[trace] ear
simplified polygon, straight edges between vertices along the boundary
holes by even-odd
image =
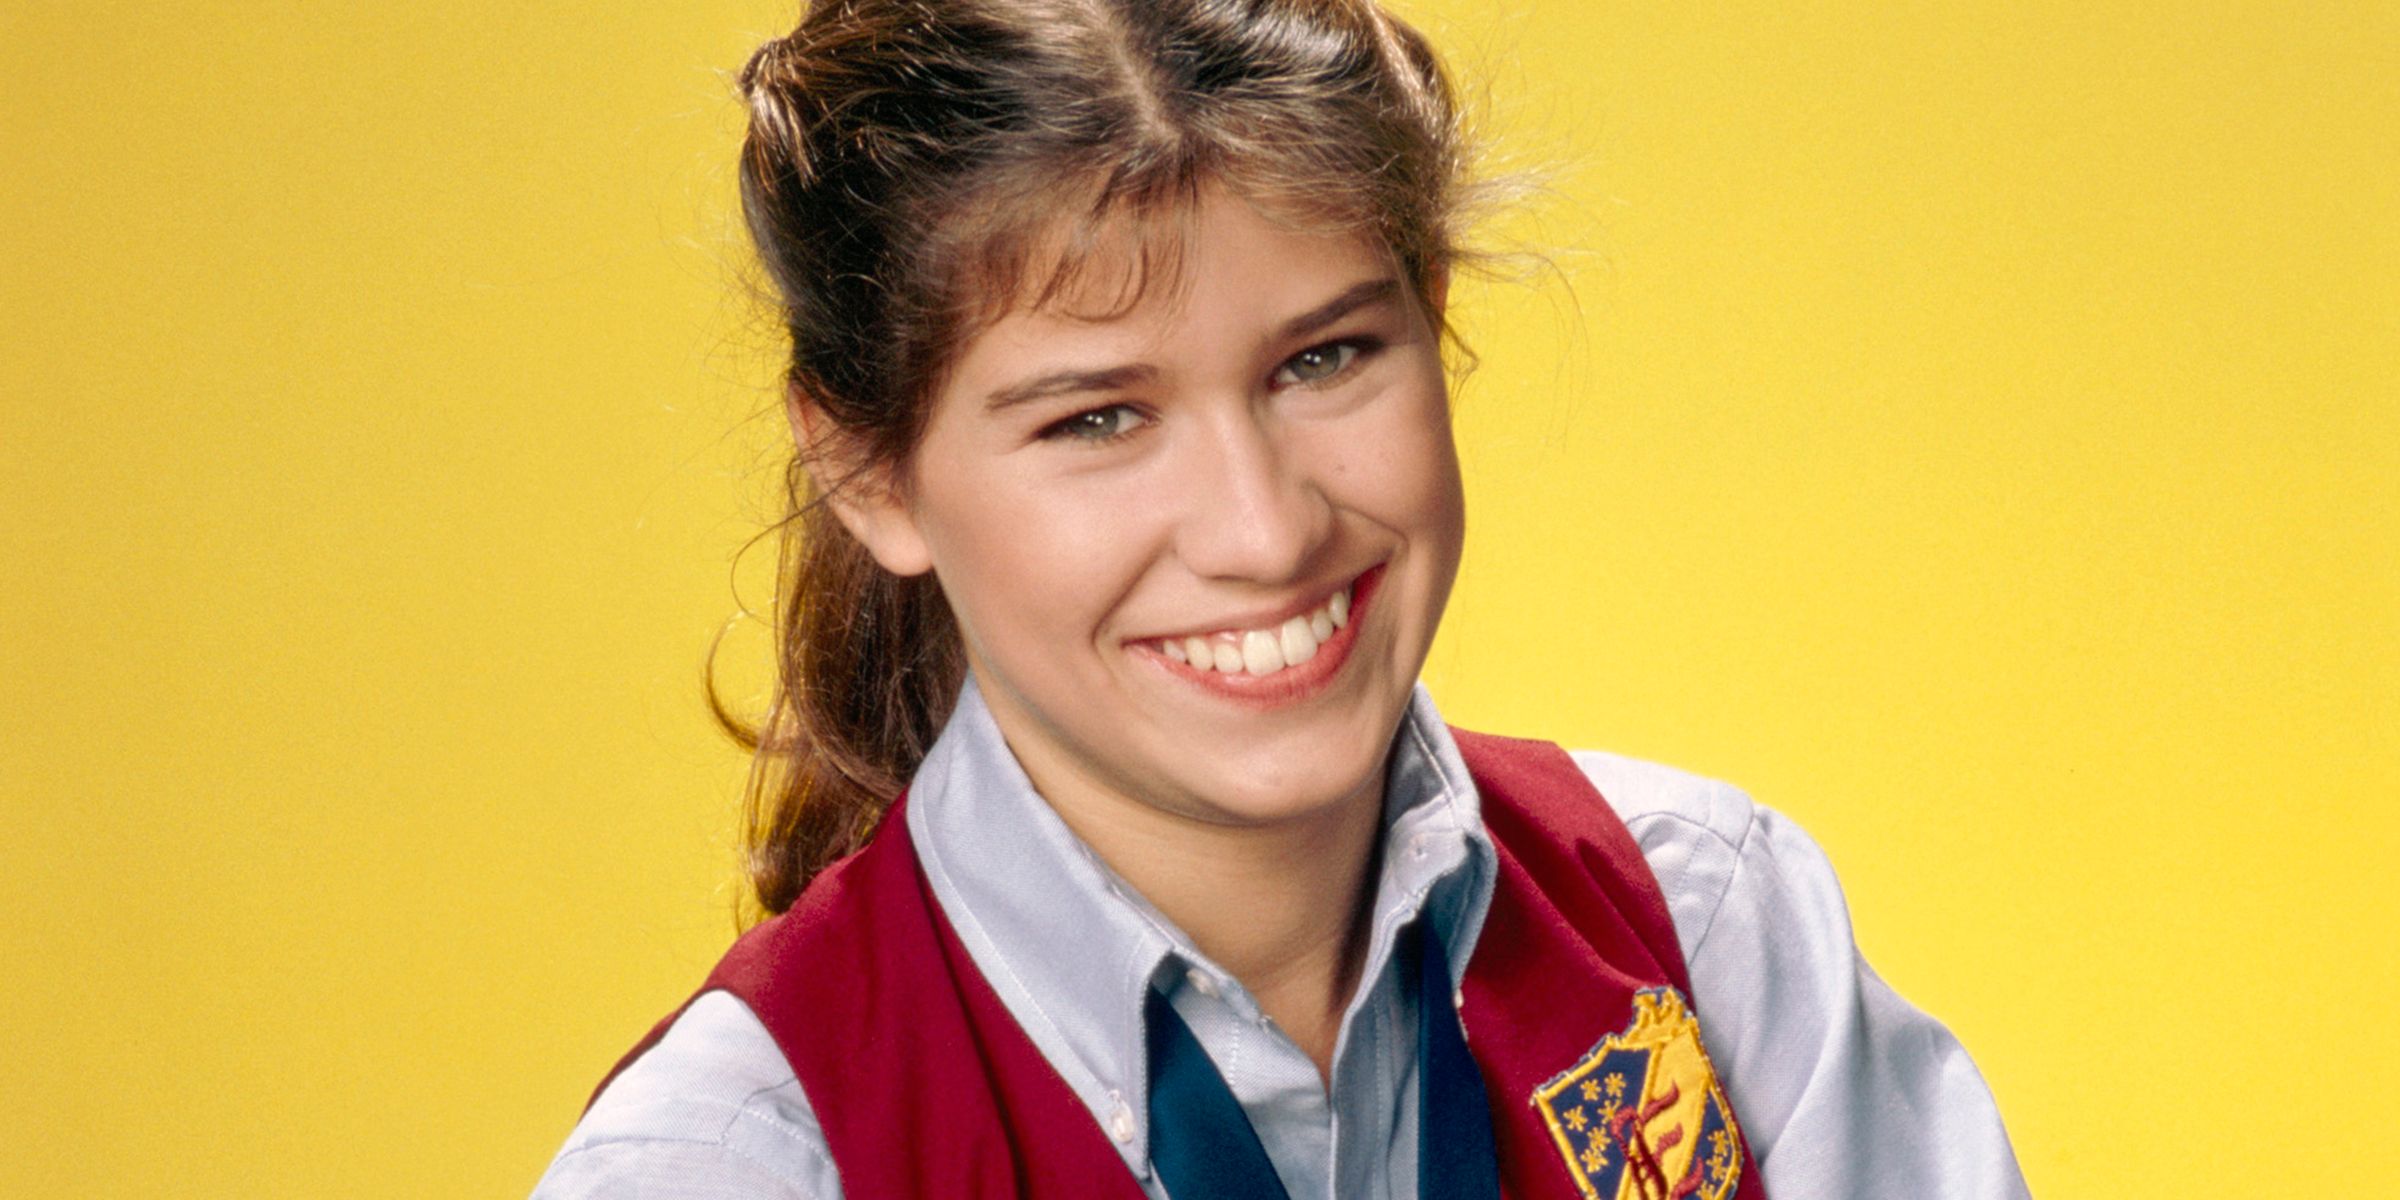
[[[903,578],[923,574],[932,568],[930,553],[899,479],[892,468],[868,462],[862,448],[827,416],[814,398],[796,383],[786,389],[785,411],[800,455],[820,494],[847,531],[859,541],[885,570]]]

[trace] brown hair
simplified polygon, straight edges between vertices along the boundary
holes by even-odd
[[[1173,239],[1205,183],[1218,182],[1278,218],[1377,237],[1427,305],[1461,252],[1456,229],[1468,198],[1467,147],[1453,91],[1424,37],[1368,0],[814,0],[793,33],[760,46],[738,77],[751,114],[739,175],[744,214],[791,340],[788,389],[830,423],[833,437],[799,448],[790,464],[776,613],[778,683],[764,722],[749,727],[711,693],[720,721],[755,751],[744,831],[749,878],[765,911],[784,911],[819,870],[864,842],[940,731],[962,683],[966,660],[952,615],[933,575],[900,579],[881,569],[821,500],[846,482],[818,450],[836,441],[855,470],[886,471],[907,461],[954,350],[1008,307],[1057,299],[1110,233],[1131,227],[1138,243],[1126,303],[1174,261]],[[1046,278],[1026,287],[1038,253]]]

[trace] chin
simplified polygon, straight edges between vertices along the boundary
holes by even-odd
[[[1387,758],[1396,719],[1339,730],[1296,730],[1265,745],[1253,745],[1247,752],[1213,759],[1196,767],[1187,789],[1195,808],[1236,824],[1268,824],[1319,817],[1344,808],[1376,785]]]

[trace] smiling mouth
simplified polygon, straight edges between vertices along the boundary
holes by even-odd
[[[1349,623],[1353,584],[1345,586],[1312,610],[1267,627],[1153,640],[1143,644],[1170,660],[1197,670],[1232,675],[1266,676],[1307,663]]]
[[[1271,625],[1131,642],[1127,647],[1177,677],[1229,699],[1254,704],[1292,703],[1323,688],[1341,669],[1358,638],[1358,622],[1376,590],[1385,568],[1379,563],[1311,609]]]

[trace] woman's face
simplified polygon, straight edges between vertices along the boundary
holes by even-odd
[[[1009,313],[962,348],[895,496],[846,502],[851,523],[888,569],[935,571],[961,626],[971,667],[1010,746],[1042,793],[1069,815],[1124,803],[1220,824],[1259,825],[1329,814],[1374,785],[1442,611],[1460,559],[1464,511],[1435,329],[1386,253],[1369,240],[1285,230],[1223,190],[1204,197],[1177,287],[1154,287],[1125,315],[1094,320],[1109,298]],[[1086,277],[1114,282],[1106,261]]]

